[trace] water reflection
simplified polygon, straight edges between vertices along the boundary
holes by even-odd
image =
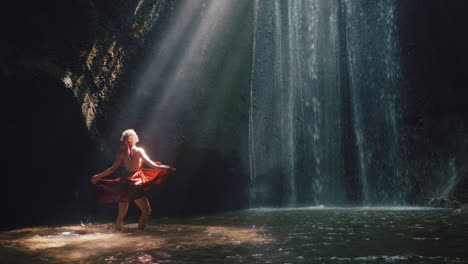
[[[40,260],[48,262],[68,262],[88,260],[92,261],[99,257],[104,257],[106,263],[148,263],[157,262],[161,259],[169,259],[173,256],[167,252],[172,250],[199,249],[228,245],[253,244],[262,244],[272,242],[271,237],[263,235],[264,230],[260,228],[250,228],[185,224],[160,224],[151,226],[144,232],[137,232],[137,225],[127,225],[125,232],[114,232],[111,224],[101,225],[84,225],[53,227],[43,227],[19,229],[0,233],[0,245],[5,249],[15,250],[17,254],[25,254],[32,258],[36,257]],[[152,252],[150,254],[144,252]]]

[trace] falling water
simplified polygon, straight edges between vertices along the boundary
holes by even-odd
[[[402,136],[401,122],[403,114],[401,103],[402,72],[399,53],[398,5],[393,1],[361,1],[341,0],[279,1],[255,1],[254,55],[252,63],[250,116],[249,129],[251,189],[251,206],[267,205],[336,204],[359,202],[365,205],[385,204],[390,205],[405,204],[410,194],[412,181],[405,155],[406,144]]]
[[[353,1],[345,0],[344,3],[347,21],[346,26],[346,32],[349,75],[353,116],[360,175],[362,187],[362,195],[364,204],[381,203],[393,203],[400,204],[405,202],[407,194],[408,179],[403,174],[404,168],[401,155],[404,144],[400,139],[399,124],[401,117],[401,110],[398,105],[399,101],[402,75],[399,61],[396,17],[397,11],[394,1]]]
[[[456,163],[455,158],[450,158],[449,162],[448,163],[449,170],[447,174],[449,175],[449,177],[448,181],[443,187],[441,191],[439,191],[441,197],[444,198],[449,198],[450,194],[450,193],[456,185],[458,183],[459,179],[457,168],[455,164]]]
[[[250,129],[251,200],[253,206],[262,205],[279,204],[289,206],[304,204],[337,203],[344,199],[342,180],[343,164],[340,145],[342,135],[340,131],[340,92],[336,73],[338,65],[336,59],[338,50],[337,35],[337,6],[335,2],[325,1],[276,1],[255,1],[255,30],[253,64],[251,86]]]

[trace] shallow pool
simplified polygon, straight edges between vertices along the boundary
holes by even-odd
[[[154,218],[145,232],[137,233],[135,224],[126,224],[124,232],[113,232],[111,223],[98,223],[67,226],[27,228],[0,232],[0,258],[3,263],[468,263],[467,239],[468,235],[468,215],[451,210],[410,207],[380,207],[340,208],[310,207],[290,209],[254,209],[200,217],[172,218]]]

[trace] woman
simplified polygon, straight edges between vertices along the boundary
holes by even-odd
[[[113,165],[104,171],[92,177],[91,181],[98,187],[98,204],[118,202],[118,215],[115,224],[115,229],[121,232],[123,225],[124,219],[128,210],[129,201],[134,201],[141,211],[141,215],[138,222],[138,230],[144,230],[151,212],[151,208],[145,192],[153,186],[160,183],[167,178],[169,172],[177,170],[170,166],[162,164],[158,162],[154,162],[148,157],[143,148],[137,147],[136,144],[139,140],[136,132],[132,129],[128,129],[123,132],[121,138],[121,145],[115,159]],[[123,162],[126,172],[119,178],[111,180],[104,180],[100,178],[113,174],[117,168]],[[144,162],[152,168],[143,168]]]

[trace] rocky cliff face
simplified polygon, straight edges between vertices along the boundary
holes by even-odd
[[[80,69],[66,69],[61,78],[67,88],[71,89],[80,104],[86,125],[91,132],[95,133],[100,129],[104,129],[105,125],[98,122],[115,113],[122,91],[131,88],[131,82],[135,67],[141,59],[148,44],[157,33],[158,28],[171,13],[174,8],[174,1],[147,1],[141,0],[132,2],[122,1],[116,3],[99,3],[94,5],[94,13],[103,13],[102,17],[97,16],[99,20],[95,29],[96,38],[84,49],[80,53],[79,59]]]
[[[136,64],[141,59],[147,46],[158,33],[159,27],[174,9],[175,1],[148,0],[130,1],[89,1],[67,1],[25,2],[9,4],[3,11],[11,14],[4,17],[3,25],[6,29],[7,42],[2,44],[0,65],[4,76],[8,77],[36,72],[43,72],[62,82],[66,88],[70,89],[79,104],[86,126],[93,136],[106,127],[105,121],[114,111],[122,91],[129,88]]]

